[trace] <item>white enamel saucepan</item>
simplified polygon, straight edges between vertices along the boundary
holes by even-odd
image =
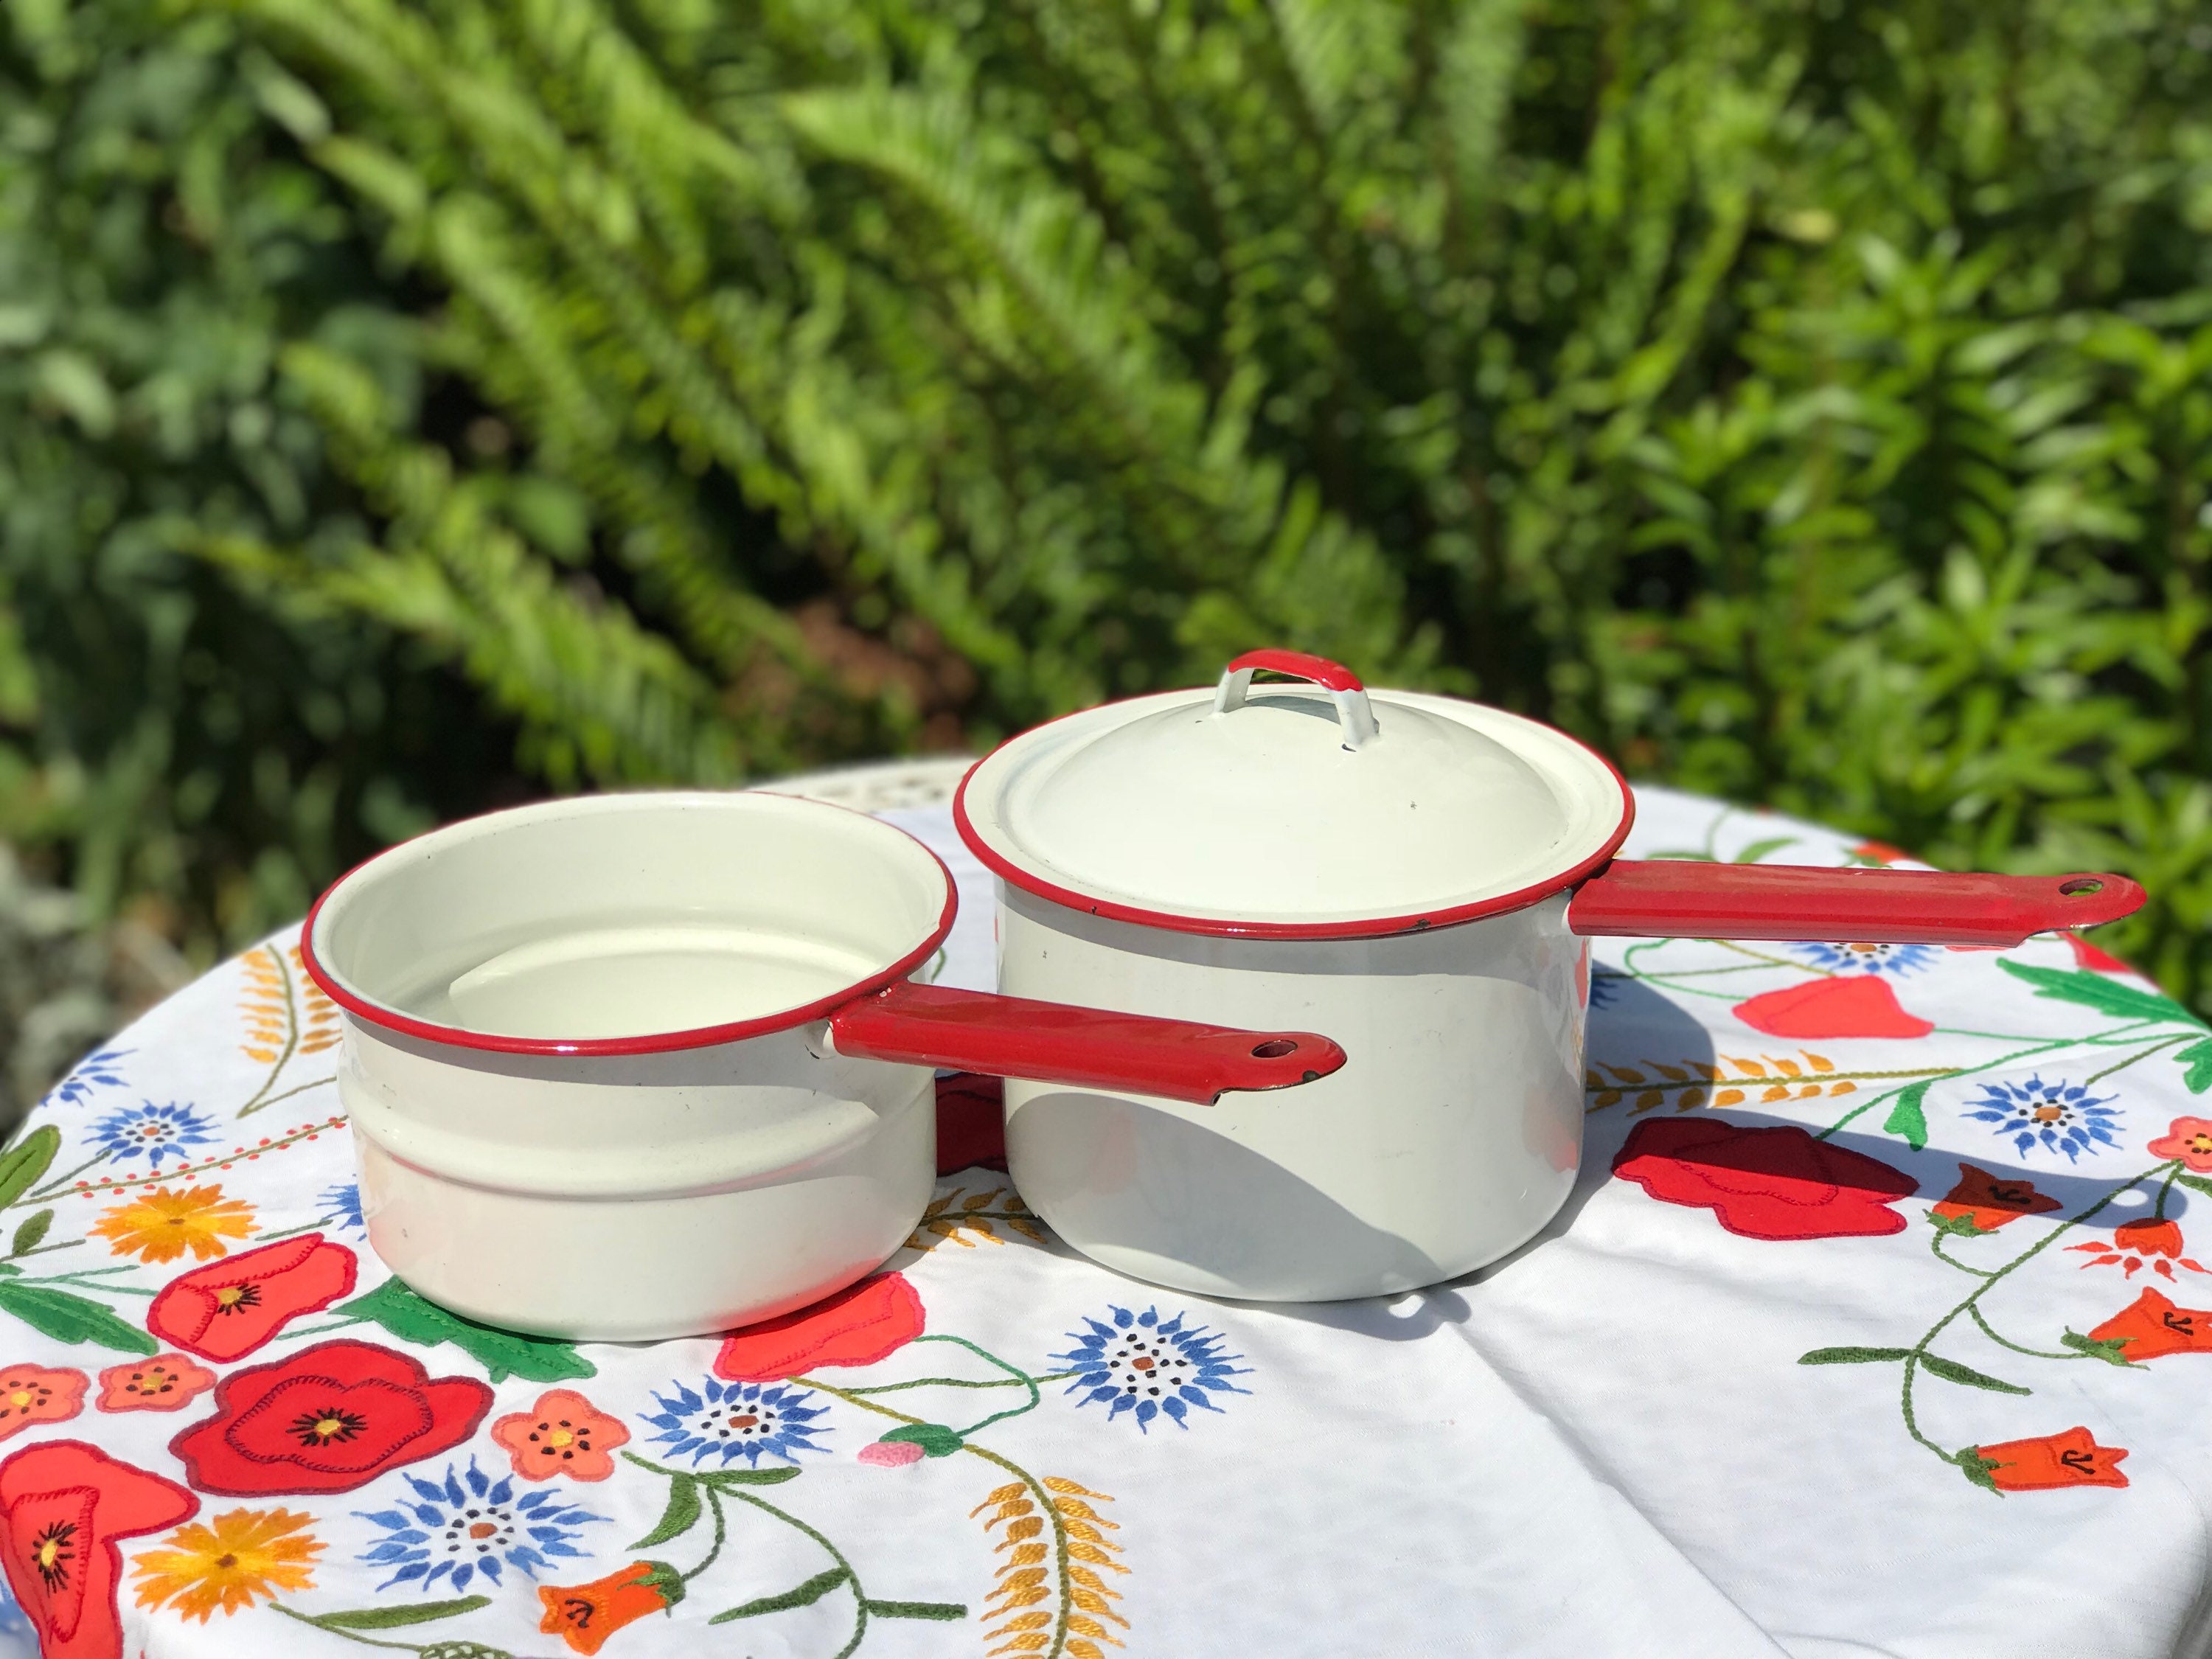
[[[834,805],[771,794],[657,793],[560,800],[455,823],[384,853],[342,878],[315,905],[301,938],[307,972],[344,1011],[340,1090],[356,1133],[368,1237],[379,1255],[416,1290],[474,1319],[570,1338],[641,1340],[726,1329],[806,1304],[871,1271],[909,1236],[934,1177],[933,1066],[998,1073],[1202,1107],[1224,1092],[1297,1086],[1340,1067],[1344,1051],[1311,1032],[1234,1030],[960,992],[915,982],[951,927],[956,890],[936,856],[896,828]]]
[[[1566,1199],[1580,1158],[1589,934],[2010,945],[2042,929],[2096,925],[2136,909],[2142,891],[2120,876],[2025,877],[1615,860],[1633,814],[1627,786],[1602,757],[1559,731],[1502,711],[1444,696],[1366,690],[1348,669],[1303,653],[1262,650],[1232,661],[1218,686],[1144,696],[1076,714],[1013,738],[973,769],[955,802],[960,833],[1000,880],[1000,988],[1013,994],[1245,1025],[1317,1026],[1342,1041],[1352,1061],[1335,1075],[1280,1097],[1235,1097],[1204,1114],[1127,1091],[1013,1081],[1005,1095],[1009,1168],[1025,1200],[1074,1248],[1133,1276],[1186,1291],[1265,1300],[1319,1300],[1396,1291],[1449,1279],[1503,1255],[1534,1234]],[[1307,684],[1253,685],[1255,670],[1275,671]]]

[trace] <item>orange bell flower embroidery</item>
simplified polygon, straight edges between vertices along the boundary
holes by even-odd
[[[2131,1363],[2181,1352],[2212,1352],[2212,1311],[2182,1308],[2155,1289],[2144,1288],[2135,1303],[2090,1332],[2091,1340],[2121,1340],[2123,1357]]]
[[[169,1352],[145,1360],[133,1360],[105,1369],[98,1376],[102,1389],[94,1404],[103,1412],[178,1411],[216,1382],[216,1374],[181,1354]]]
[[[595,1655],[611,1634],[629,1624],[672,1606],[683,1594],[680,1578],[665,1564],[640,1560],[589,1583],[573,1587],[546,1585],[537,1588],[544,1609],[540,1632],[561,1635],[572,1651],[586,1656]]]
[[[2045,1213],[2062,1208],[2060,1200],[2038,1192],[2030,1181],[2001,1177],[1977,1166],[1960,1162],[1960,1179],[1946,1197],[1933,1206],[1931,1216],[1941,1220],[1964,1220],[1981,1232],[1992,1231],[2021,1217]]]
[[[2201,1174],[2212,1174],[2212,1120],[2185,1116],[2172,1120],[2167,1134],[2148,1142],[2147,1150],[2154,1158],[2178,1159],[2191,1170]]]
[[[537,1481],[563,1475],[582,1481],[604,1480],[614,1472],[611,1452],[629,1441],[629,1432],[620,1420],[600,1413],[586,1398],[571,1389],[554,1389],[544,1394],[528,1411],[501,1416],[493,1425],[490,1437],[508,1453],[514,1474],[525,1480]]]
[[[90,1380],[83,1371],[67,1368],[48,1370],[27,1364],[0,1369],[0,1439],[7,1438],[36,1424],[64,1421],[79,1415]]]
[[[1969,1468],[1970,1477],[1979,1473],[2000,1492],[2037,1491],[2087,1486],[2127,1487],[2130,1480],[2116,1466],[2130,1454],[2125,1449],[2098,1445],[2087,1428],[2078,1426],[2057,1434],[1972,1448],[1979,1468]]]
[[[2181,1255],[2185,1243],[2179,1224],[2170,1220],[2146,1218],[2124,1223],[2116,1228],[2110,1243],[2089,1243],[2069,1247],[2070,1250],[2091,1253],[2092,1259],[2081,1264],[2084,1268],[2124,1263],[2124,1276],[2131,1278],[2148,1263],[2160,1276],[2171,1280],[2175,1277],[2172,1262],[2199,1273],[2212,1273],[2192,1259]]]

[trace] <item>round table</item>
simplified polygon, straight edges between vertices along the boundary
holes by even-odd
[[[368,1248],[336,1090],[337,1017],[302,977],[290,933],[224,964],[135,1024],[39,1105],[0,1170],[0,1560],[13,1593],[0,1628],[70,1659],[327,1659],[398,1650],[449,1659],[522,1656],[952,1656],[1733,1655],[2148,1656],[2203,1650],[2212,1365],[2212,1035],[2125,966],[2066,936],[1998,953],[1899,946],[1604,941],[1595,973],[1587,1148],[1573,1198],[1538,1241],[1471,1279],[1388,1300],[1296,1307],[1214,1303],[1120,1279],[1062,1249],[994,1170],[987,1086],[945,1085],[946,1174],[921,1229],[880,1275],[818,1309],[732,1336],[622,1346],[532,1340],[459,1321],[392,1280]],[[988,982],[991,890],[949,829],[950,762],[786,784],[885,813],[945,855],[963,889],[945,980]],[[1632,854],[1828,864],[1893,858],[1816,827],[1644,789]]]

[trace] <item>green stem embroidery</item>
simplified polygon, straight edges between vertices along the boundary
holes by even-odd
[[[2169,1195],[2181,1170],[2181,1164],[2177,1160],[2169,1170],[2156,1195],[2153,1218],[2153,1221],[2163,1221],[2166,1218],[2166,1211]]]
[[[2093,1074],[2085,1080],[2085,1086],[2122,1071],[2155,1053],[2191,1039],[2194,1033],[2185,1033],[2165,1038],[2103,1070]]]
[[[1944,1248],[1949,1234],[1938,1231],[1930,1239],[1931,1252],[1948,1265],[1968,1273],[1984,1278],[1990,1277],[1993,1270],[1987,1270],[1970,1266],[1950,1256]]]
[[[40,1188],[26,1194],[5,1207],[10,1209],[30,1204],[44,1202],[58,1194],[78,1176],[112,1157],[112,1149],[104,1149],[73,1170],[48,1182]],[[132,1185],[140,1183],[132,1182],[119,1184]]]
[[[262,1109],[312,1089],[336,1083],[335,1073],[298,1085],[242,1108],[235,1115],[240,1117]]]
[[[2039,1350],[2014,1342],[1998,1334],[1978,1306],[1969,1310],[1973,1321],[1989,1339],[2001,1346],[2026,1356],[2062,1360],[2077,1360],[2094,1357],[2083,1352]]]
[[[961,1450],[991,1463],[1015,1477],[1027,1489],[1052,1529],[1058,1595],[1054,1641],[1040,1659],[1059,1659],[1065,1649],[1073,1607],[1073,1582],[1069,1576],[1070,1554],[1065,1522],[1048,1493],[1035,1476],[1007,1459],[971,1442],[963,1442]],[[923,1425],[924,1420],[805,1376],[790,1379],[794,1382],[845,1400],[849,1403],[908,1425]]]
[[[1979,1311],[1978,1303],[1991,1289],[2073,1230],[2090,1220],[2126,1192],[2174,1165],[2161,1163],[2118,1185],[2078,1214],[2058,1224],[2000,1268],[1987,1271],[1978,1287],[1930,1327],[1905,1356],[1900,1399],[1904,1423],[1911,1437],[1946,1463],[1958,1466],[1960,1455],[1945,1450],[1921,1431],[1914,1404],[1914,1385],[1917,1374],[1929,1358],[1930,1347],[1942,1332],[1962,1316],[1969,1316],[2003,1346],[2018,1349],[2018,1346],[1996,1336]]]

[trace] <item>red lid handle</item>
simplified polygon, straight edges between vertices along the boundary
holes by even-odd
[[[1224,672],[1236,674],[1264,670],[1305,679],[1333,691],[1364,691],[1363,682],[1348,667],[1317,655],[1284,648],[1266,647],[1244,653],[1230,662]]]
[[[1378,726],[1361,680],[1346,666],[1316,655],[1279,648],[1262,648],[1241,654],[1228,665],[1218,684],[1213,705],[1215,714],[1225,714],[1243,707],[1255,671],[1266,670],[1310,681],[1328,690],[1337,709],[1345,749],[1355,752],[1378,734]]]
[[[1310,1082],[1340,1069],[1346,1055],[1336,1042],[1310,1032],[1244,1030],[902,981],[841,1006],[828,1021],[831,1040],[841,1054],[1149,1095],[1206,1105],[1229,1090],[1271,1090]]]

